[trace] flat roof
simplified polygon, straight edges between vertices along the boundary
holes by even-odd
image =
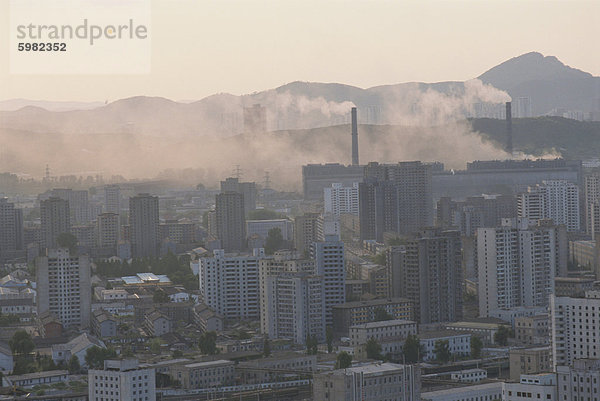
[[[497,323],[492,323],[472,322],[455,322],[451,323],[446,323],[446,327],[469,328],[477,329],[475,328],[484,329],[496,329],[503,324]]]
[[[450,394],[459,394],[467,392],[475,391],[488,390],[496,390],[501,391],[503,382],[495,382],[491,383],[478,384],[467,386],[463,386],[427,392],[421,392],[421,398],[426,400],[429,397],[435,397],[442,396]]]
[[[437,330],[433,331],[428,331],[422,332],[418,334],[418,338],[421,339],[444,338],[447,337],[466,336],[470,336],[472,334],[468,333],[463,333],[452,330]]]
[[[367,301],[355,301],[334,305],[333,308],[339,308],[341,309],[359,307],[376,306],[390,304],[404,303],[411,304],[410,300],[406,298],[386,298],[384,299],[375,299]]]
[[[410,320],[402,319],[395,319],[393,320],[389,320],[373,322],[355,325],[354,325],[349,328],[372,328],[392,326],[401,325],[412,325],[410,324],[416,325],[416,322]]]
[[[188,368],[205,367],[209,367],[215,365],[229,364],[233,364],[235,362],[228,360],[215,360],[217,361],[212,361],[200,362],[189,364],[183,365]]]

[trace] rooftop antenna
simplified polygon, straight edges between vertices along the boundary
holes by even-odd
[[[235,165],[235,167],[233,172],[234,178],[235,176],[238,180],[241,179],[242,173],[242,169],[241,171],[240,165]]]

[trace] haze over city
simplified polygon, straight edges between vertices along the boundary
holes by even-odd
[[[597,401],[600,380],[600,53],[596,50],[600,29],[600,1],[361,1],[12,0],[0,3],[0,66],[0,400],[21,401],[513,401],[532,400]]]

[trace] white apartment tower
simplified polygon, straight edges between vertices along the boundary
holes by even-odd
[[[358,216],[359,214],[359,183],[357,182],[350,187],[344,187],[342,183],[334,183],[329,187],[324,189],[324,207],[325,213],[332,214],[336,217],[338,217],[342,214],[350,214]]]
[[[155,369],[151,368],[140,367],[138,361],[133,359],[128,360],[106,360],[104,363],[104,369],[92,369],[88,371],[88,395],[90,401],[156,401]]]
[[[298,259],[298,252],[280,251],[275,254],[273,258],[260,260],[260,305],[261,327],[262,333],[273,339],[290,339],[299,344],[305,344],[307,336],[315,337],[320,342],[325,340],[324,302],[322,277],[314,274],[314,261],[305,259]]]
[[[325,323],[330,326],[333,322],[332,307],[345,302],[345,278],[346,274],[345,270],[344,247],[344,243],[340,240],[339,236],[333,235],[325,235],[325,241],[312,243],[310,251],[311,259],[313,259],[315,264],[315,274],[323,278],[324,308],[325,306]]]
[[[91,299],[90,261],[87,255],[71,255],[69,249],[63,248],[46,250],[48,255],[36,258],[37,278],[37,302],[38,316],[48,311],[55,315],[61,322],[65,328],[77,328],[89,326]]]
[[[253,254],[226,254],[223,249],[213,251],[213,257],[204,257],[200,259],[199,270],[199,288],[202,301],[226,319],[259,319],[259,262],[264,256],[264,249],[254,249]]]
[[[552,359],[555,366],[572,366],[576,359],[600,359],[600,291],[587,291],[585,297],[579,298],[562,297],[550,296],[550,323],[552,351]]]
[[[559,250],[561,242],[555,226],[545,225],[531,225],[529,219],[519,218],[502,219],[502,226],[493,228],[479,228],[477,234],[478,278],[479,298],[479,312],[481,317],[488,317],[491,309],[509,309],[522,306],[548,306],[548,296],[554,292],[554,278],[562,263]]]
[[[522,193],[517,196],[517,203],[518,217],[527,218],[532,221],[536,221],[542,219],[551,219],[557,225],[566,225],[568,232],[575,232],[580,230],[580,218],[579,189],[576,184],[563,180],[546,180],[539,184],[528,188],[527,192]]]

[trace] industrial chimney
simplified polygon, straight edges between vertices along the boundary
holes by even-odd
[[[359,165],[358,145],[358,141],[357,118],[357,108],[353,106],[351,110],[352,128],[352,165]]]
[[[506,125],[507,135],[506,152],[510,154],[512,157],[513,149],[512,126],[512,121],[511,102],[506,102]]]

